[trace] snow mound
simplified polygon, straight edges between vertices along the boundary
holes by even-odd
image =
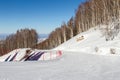
[[[41,50],[26,48],[22,48],[24,49],[16,49],[5,55],[1,57],[0,58],[0,62],[4,62],[5,60],[5,62],[16,61],[32,61],[47,60],[51,60],[59,58],[62,56],[62,51],[58,50],[51,50],[53,51],[49,50]]]

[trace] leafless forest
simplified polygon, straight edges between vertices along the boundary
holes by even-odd
[[[120,0],[87,0],[87,1],[79,5],[78,9],[77,9],[74,17],[70,17],[72,18],[66,23],[60,24],[62,25],[58,28],[57,28],[53,31],[51,33],[48,39],[44,41],[44,42],[37,45],[37,48],[42,49],[50,49],[55,47],[59,45],[68,40],[74,36],[91,28],[92,27],[94,27],[101,24],[108,25],[109,25],[109,22],[113,23],[114,22],[116,21],[114,20],[119,20],[120,18]],[[115,25],[117,26],[114,28],[119,28],[120,26]],[[108,29],[110,27],[107,27],[107,31]],[[109,35],[109,32],[108,33]]]

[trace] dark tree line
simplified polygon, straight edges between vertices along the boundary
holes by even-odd
[[[55,30],[50,33],[49,38],[42,43],[41,43],[35,46],[38,48],[41,49],[50,49],[56,47],[64,42],[68,40],[74,36],[91,28],[92,27],[94,27],[101,24],[108,25],[110,21],[114,21],[114,19],[120,19],[120,0],[85,0],[87,1],[83,3],[79,5],[79,6],[75,14],[75,16],[70,19],[67,23],[63,23],[60,27],[55,29]]]
[[[20,48],[30,48],[36,45],[38,40],[38,35],[36,31],[37,30],[31,29],[29,29],[25,28],[27,29],[16,30],[18,31],[14,34],[12,34],[8,36],[7,37],[4,41],[1,41],[0,46],[0,55],[6,54],[7,53],[15,49]]]

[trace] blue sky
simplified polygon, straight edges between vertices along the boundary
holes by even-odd
[[[49,33],[57,27],[61,27],[60,26],[64,20],[66,23],[73,15],[74,17],[75,11],[78,7],[79,4],[85,0],[0,0],[0,33],[15,33],[16,31],[16,30],[24,28],[31,28],[36,29],[37,32],[42,34],[45,33],[45,34]]]

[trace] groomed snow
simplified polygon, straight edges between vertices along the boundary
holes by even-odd
[[[119,56],[108,56],[89,54],[78,52],[63,52],[65,53],[64,56],[59,59],[55,60],[47,61],[27,62],[4,62],[0,63],[0,80],[119,80],[120,78],[120,58]]]

